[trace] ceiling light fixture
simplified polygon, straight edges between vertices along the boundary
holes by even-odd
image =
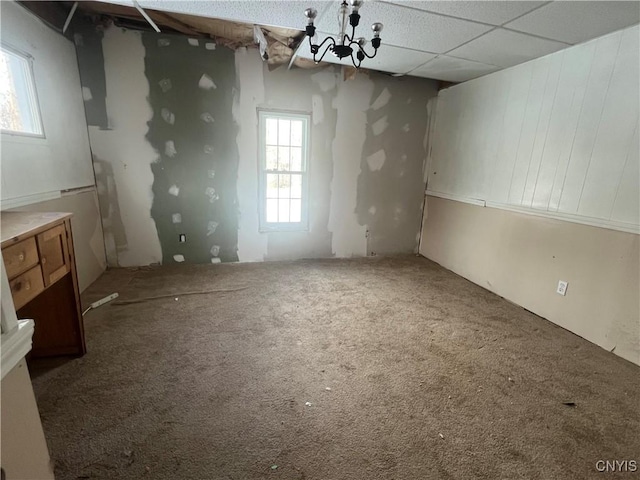
[[[329,36],[318,45],[314,21],[317,16],[317,10],[313,8],[307,8],[304,13],[308,21],[306,28],[306,34],[309,38],[310,49],[315,63],[320,63],[328,51],[340,59],[350,57],[353,64],[356,68],[360,68],[361,62],[366,58],[374,58],[381,43],[380,34],[383,28],[383,23],[374,23],[371,27],[374,35],[371,41],[374,51],[371,55],[364,50],[367,40],[363,37],[355,39],[355,30],[360,20],[359,10],[364,0],[349,0],[352,10],[348,15],[349,7],[347,1],[343,0],[338,12],[339,34],[337,39]],[[352,30],[351,35],[347,35],[347,16]],[[354,51],[357,56],[354,60]]]

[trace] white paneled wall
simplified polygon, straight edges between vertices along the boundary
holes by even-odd
[[[438,100],[429,165],[428,189],[430,194],[500,208],[514,209],[628,231],[637,232],[640,224],[639,155],[640,148],[638,131],[640,78],[639,26],[635,26],[541,58],[441,91]]]

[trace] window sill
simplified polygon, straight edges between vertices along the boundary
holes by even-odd
[[[280,225],[271,227],[267,226],[260,226],[259,233],[287,233],[306,232],[310,231],[308,225],[299,224],[295,224],[290,226],[286,226]]]

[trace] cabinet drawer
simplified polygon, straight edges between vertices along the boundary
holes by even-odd
[[[35,239],[36,238],[32,237],[3,249],[2,253],[4,260],[8,278],[11,279],[33,267],[38,263],[38,252]]]
[[[19,309],[44,290],[44,285],[41,267],[38,265],[10,281],[10,288],[16,310]]]

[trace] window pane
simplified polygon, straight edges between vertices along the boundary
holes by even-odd
[[[309,204],[307,186],[308,182],[307,173],[309,166],[309,116],[282,114],[275,112],[260,112],[260,128],[259,137],[263,143],[260,145],[261,155],[260,188],[261,202],[263,206],[260,212],[260,226],[264,228],[260,231],[277,231],[298,230],[307,221]]]
[[[280,199],[278,204],[279,207],[278,212],[278,222],[285,223],[285,222],[289,223],[289,204],[290,200],[288,199]]]
[[[266,190],[267,198],[278,198],[278,174],[267,174],[267,183]]]
[[[290,145],[290,120],[280,119],[278,121],[278,144],[288,146]]]
[[[300,175],[291,175],[291,198],[301,198],[302,196],[302,176]]]
[[[266,221],[276,223],[278,220],[278,199],[267,199],[266,202]]]
[[[35,91],[28,58],[1,49],[0,54],[0,127],[9,131],[41,135],[42,131],[39,114],[35,97]]]
[[[291,146],[302,146],[302,126],[303,122],[299,120],[291,120]]]
[[[266,118],[266,143],[269,145],[277,145],[277,140],[278,136],[277,134],[278,120],[273,118]]]
[[[279,199],[284,199],[282,198],[289,199],[291,196],[291,175],[279,175],[280,179],[279,184]]]
[[[290,162],[289,158],[290,154],[290,147],[278,147],[278,169],[282,171],[289,171],[290,167]]]
[[[291,160],[290,171],[302,171],[302,149],[298,147],[291,147]]]
[[[293,199],[291,200],[290,213],[290,221],[293,222],[301,222],[301,200]]]
[[[277,147],[273,146],[266,146],[266,170],[278,170],[277,159]]]

